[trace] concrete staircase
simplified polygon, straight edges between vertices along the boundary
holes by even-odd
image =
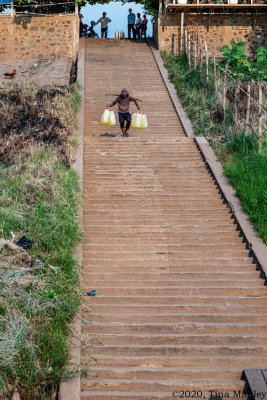
[[[84,184],[83,197],[85,241],[83,247],[84,270],[83,274],[84,294],[96,288],[96,297],[87,297],[82,317],[83,361],[90,364],[90,376],[81,380],[81,399],[107,400],[168,399],[175,397],[208,398],[217,391],[227,393],[233,398],[234,390],[243,392],[244,386],[241,376],[243,368],[262,368],[267,366],[267,290],[237,230],[233,220],[192,139],[185,136],[150,50],[146,44],[126,41],[88,39],[86,43],[84,161]],[[125,86],[133,95],[143,100],[142,109],[148,114],[149,130],[132,130],[129,138],[121,138],[118,123],[115,128],[101,127],[99,122],[106,103],[105,93],[119,93]]]

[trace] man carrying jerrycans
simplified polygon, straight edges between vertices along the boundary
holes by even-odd
[[[111,107],[118,103],[118,109],[119,121],[123,136],[129,136],[128,131],[130,127],[131,123],[131,115],[129,111],[130,101],[134,101],[138,110],[141,110],[136,98],[130,96],[128,91],[126,90],[128,89],[122,89],[121,94],[111,103],[106,106]],[[126,121],[126,125],[125,127],[125,123]]]

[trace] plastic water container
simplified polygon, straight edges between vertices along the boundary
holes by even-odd
[[[114,126],[116,125],[116,121],[115,114],[112,110],[110,110],[109,115],[108,126]]]
[[[137,129],[141,129],[142,117],[142,113],[137,113],[136,122],[136,127]]]
[[[106,108],[103,113],[101,119],[101,125],[107,125],[109,121],[109,118],[110,112],[109,108]]]
[[[147,117],[145,113],[142,114],[141,127],[143,129],[148,128],[148,122]]]
[[[135,112],[132,116],[130,128],[136,129],[136,123],[137,115]]]

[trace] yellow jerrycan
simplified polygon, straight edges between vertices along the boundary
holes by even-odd
[[[114,126],[116,125],[116,121],[115,114],[112,110],[110,110],[108,124],[108,126]]]
[[[110,112],[109,108],[106,108],[103,113],[101,119],[101,125],[107,125],[109,121],[109,116]]]
[[[130,128],[136,129],[136,125],[137,115],[135,112],[132,117],[131,122]]]
[[[147,118],[146,113],[143,113],[142,115],[141,128],[143,129],[148,128],[148,122]]]
[[[142,117],[142,113],[138,113],[137,115],[136,122],[136,127],[137,129],[141,129]]]

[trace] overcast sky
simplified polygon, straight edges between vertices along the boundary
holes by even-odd
[[[131,3],[123,4],[120,2],[110,2],[109,4],[103,5],[98,4],[92,5],[87,4],[86,6],[81,8],[81,12],[84,17],[82,21],[90,26],[90,21],[97,21],[101,17],[103,12],[107,12],[107,16],[113,21],[108,25],[108,37],[114,38],[116,30],[124,30],[126,38],[127,36],[127,17],[129,8],[132,8],[134,14],[140,13],[142,18],[144,11],[143,7],[139,4]],[[147,14],[148,22],[147,36],[152,36],[152,25],[151,21],[152,17]],[[97,32],[101,38],[101,24],[99,24],[93,29]]]

